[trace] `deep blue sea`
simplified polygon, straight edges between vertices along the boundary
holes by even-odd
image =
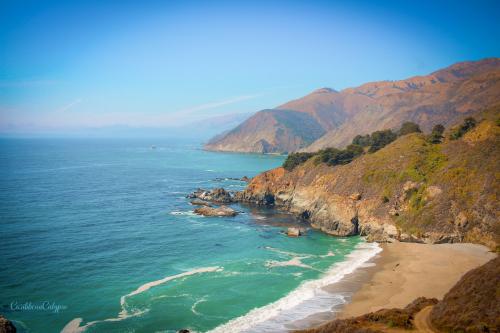
[[[269,209],[232,205],[241,212],[237,217],[214,218],[197,216],[185,195],[198,188],[224,187],[229,190],[242,190],[246,183],[231,178],[250,177],[283,163],[283,156],[205,152],[199,142],[140,139],[1,139],[0,144],[0,312],[13,321],[20,332],[167,332],[185,328],[198,332],[283,332],[291,320],[303,318],[313,313],[328,310],[344,301],[342,295],[327,294],[321,287],[338,280],[371,257],[376,249],[357,237],[335,238],[310,229],[304,237],[290,238],[281,233],[288,226],[303,223],[288,214]]]

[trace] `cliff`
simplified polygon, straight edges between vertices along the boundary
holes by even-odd
[[[237,200],[262,205],[272,205],[292,212],[309,221],[313,227],[333,235],[343,236],[360,234],[376,241],[390,241],[394,240],[431,243],[454,242],[469,242],[480,243],[492,248],[498,247],[500,238],[499,208],[497,198],[500,190],[499,179],[500,128],[498,122],[500,107],[496,107],[480,114],[484,119],[475,127],[457,140],[448,139],[450,133],[445,133],[446,138],[443,143],[432,144],[426,135],[419,133],[405,135],[378,151],[364,154],[345,165],[330,166],[313,157],[289,172],[281,167],[261,174],[253,178],[245,190],[236,194]]]
[[[396,128],[406,121],[416,122],[424,131],[428,131],[435,123],[441,123],[446,126],[453,124],[465,115],[473,115],[499,102],[500,90],[500,58],[493,58],[472,62],[462,62],[426,76],[419,76],[399,81],[384,81],[368,83],[355,88],[345,89],[339,92],[328,88],[319,89],[304,97],[288,102],[274,109],[260,111],[227,134],[216,137],[205,145],[206,150],[271,153],[290,152],[299,150],[314,151],[327,147],[342,147],[348,144],[355,135],[368,133],[385,128]]]

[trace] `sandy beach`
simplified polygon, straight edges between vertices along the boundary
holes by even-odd
[[[416,298],[422,296],[441,299],[448,291],[466,272],[487,262],[497,256],[484,246],[472,244],[442,244],[434,245],[410,243],[391,243],[380,245],[384,249],[373,261],[375,266],[358,273],[357,280],[354,272],[352,278],[360,284],[348,302],[338,314],[336,318],[345,318],[355,316],[385,308],[400,308],[405,306]],[[342,287],[331,285],[331,291]]]
[[[422,296],[441,299],[456,282],[468,271],[484,264],[496,256],[486,247],[474,244],[434,244],[398,243],[379,244],[383,250],[363,267],[346,276],[339,282],[323,288],[332,293],[344,295],[347,303],[342,307],[334,307],[331,312],[318,313],[288,325],[287,328],[291,330],[308,328],[317,326],[333,319],[353,317],[384,308],[402,308],[418,297]]]

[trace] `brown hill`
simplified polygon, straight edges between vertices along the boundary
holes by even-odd
[[[385,128],[396,128],[406,121],[412,121],[420,125],[423,130],[428,130],[437,123],[448,125],[453,124],[465,115],[472,115],[488,107],[500,102],[500,58],[492,58],[473,62],[463,62],[425,76],[419,76],[399,81],[385,81],[368,83],[358,87],[345,89],[339,92],[328,88],[319,89],[304,97],[287,103],[274,109],[261,111],[227,134],[213,139],[204,147],[209,150],[251,152],[288,152],[304,149],[308,151],[315,151],[329,146],[342,147],[349,143],[355,135],[368,133]]]
[[[500,257],[497,257],[484,265],[469,272],[461,278],[461,279],[432,310],[431,315],[431,319],[433,326],[445,332],[500,332]]]
[[[498,201],[500,186],[498,175],[500,147],[500,127],[498,123],[500,107],[479,114],[485,119],[458,140],[447,139],[441,144],[432,144],[425,135],[416,133],[403,136],[385,147],[373,153],[366,153],[345,165],[330,166],[320,161],[318,155],[289,171],[281,167],[264,173],[253,178],[246,190],[237,194],[238,200],[259,204],[272,204],[302,216],[310,221],[312,226],[331,234],[343,236],[357,234],[368,235],[370,239],[381,241],[401,240],[433,243],[466,241],[485,244],[491,248],[497,247],[500,241],[500,231]]]

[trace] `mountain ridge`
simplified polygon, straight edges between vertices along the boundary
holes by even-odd
[[[345,147],[356,134],[366,134],[377,130],[398,128],[404,121],[412,121],[420,125],[425,132],[438,122],[446,126],[452,125],[465,115],[473,115],[499,102],[500,90],[500,58],[488,58],[477,61],[460,62],[424,76],[414,76],[404,80],[371,82],[352,88],[347,88],[339,91],[329,88],[320,88],[305,96],[285,103],[275,108],[260,111],[228,133],[210,141],[205,146],[206,150],[269,153],[284,153],[296,151],[315,151],[328,147]],[[289,117],[294,119],[287,122],[283,120]],[[297,112],[302,114],[297,122]],[[308,128],[314,129],[306,135]]]

